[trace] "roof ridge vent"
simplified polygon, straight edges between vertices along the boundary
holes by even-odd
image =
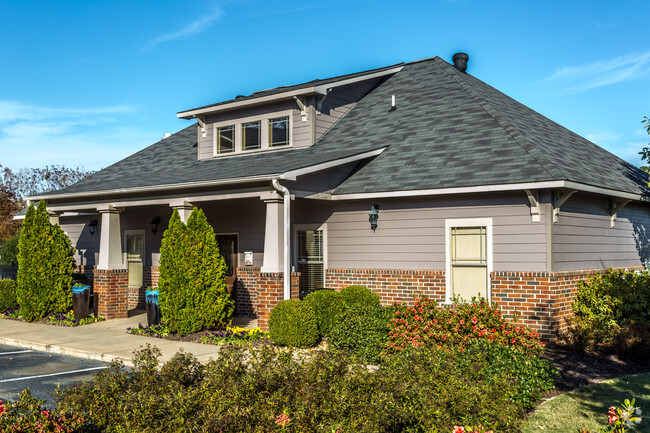
[[[466,71],[468,63],[469,56],[465,53],[460,52],[453,55],[452,60],[455,68],[459,71],[464,73]]]

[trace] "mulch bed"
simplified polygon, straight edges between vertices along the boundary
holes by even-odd
[[[550,343],[546,347],[542,357],[551,361],[560,373],[555,390],[550,392],[546,397],[548,398],[561,393],[573,390],[581,386],[600,382],[604,380],[627,375],[650,372],[650,360],[640,361],[621,360],[614,355],[589,354],[582,352],[573,351],[570,347],[563,345]]]

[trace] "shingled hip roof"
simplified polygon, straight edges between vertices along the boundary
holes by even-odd
[[[639,169],[500,92],[472,76],[458,71],[442,59],[437,57],[406,64],[397,72],[387,77],[359,102],[314,145],[309,148],[197,161],[197,141],[196,126],[192,125],[66,189],[46,194],[35,198],[90,194],[102,191],[127,191],[170,188],[224,182],[232,183],[281,177],[285,173],[337,161],[364,160],[357,169],[331,193],[335,196],[369,193],[432,190],[491,185],[508,185],[555,181],[567,181],[642,196],[648,195],[648,176]],[[390,107],[393,94],[396,99],[396,108]]]

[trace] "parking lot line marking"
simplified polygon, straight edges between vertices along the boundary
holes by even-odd
[[[33,352],[32,350],[24,350],[20,351],[4,352],[0,352],[0,356],[5,355],[18,354],[22,353],[26,353]]]
[[[4,383],[8,382],[33,379],[38,378],[48,377],[62,375],[78,373],[97,370],[106,369],[108,366],[104,366],[100,367],[96,367],[77,370],[62,372],[47,374],[31,376],[27,376],[25,377],[0,380],[0,383]]]

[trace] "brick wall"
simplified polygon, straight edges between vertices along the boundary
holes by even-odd
[[[558,332],[566,328],[566,319],[572,315],[572,304],[577,294],[577,283],[593,275],[605,273],[607,269],[561,272],[491,272],[491,298],[509,319],[517,318],[517,323],[536,329],[544,340],[550,341],[557,337]],[[339,290],[350,285],[364,285],[379,294],[384,305],[389,305],[395,302],[412,302],[413,296],[425,296],[441,302],[445,302],[446,284],[445,271],[419,271],[364,269],[326,269],[326,288]],[[627,270],[639,270],[643,267],[634,267]]]
[[[340,290],[350,285],[361,285],[370,288],[379,294],[384,305],[391,305],[395,302],[401,302],[412,303],[414,296],[421,297],[425,296],[434,299],[439,302],[445,302],[445,271],[393,270],[365,269],[326,269],[325,286],[330,289]]]
[[[264,330],[268,330],[268,320],[271,310],[277,303],[284,299],[284,284],[283,273],[261,273],[259,267],[245,267],[237,269],[237,276],[235,296],[236,306],[235,315],[247,317],[256,317],[258,326]],[[291,273],[291,298],[297,299],[299,290],[299,273]]]
[[[96,314],[107,319],[123,318],[127,318],[128,308],[127,290],[128,288],[128,271],[124,269],[122,270],[106,270],[94,269],[94,280],[93,287],[95,296]]]

